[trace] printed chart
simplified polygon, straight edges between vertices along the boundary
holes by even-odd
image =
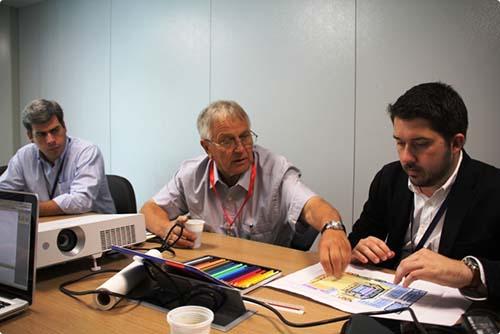
[[[271,282],[267,286],[299,294],[343,311],[351,313],[355,313],[388,310],[404,307],[411,307],[416,314],[419,321],[425,323],[451,326],[456,322],[471,303],[461,295],[458,290],[424,281],[415,281],[408,289],[392,283],[394,275],[383,272],[379,270],[349,265],[342,278],[336,280],[325,276],[322,265],[318,263]],[[411,321],[411,315],[407,312],[401,312],[381,316],[379,317]]]

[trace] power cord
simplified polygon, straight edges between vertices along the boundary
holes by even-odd
[[[200,284],[195,286],[189,285],[182,290],[170,274],[154,262],[144,258],[143,263],[146,274],[153,282],[157,283],[157,287],[159,291],[154,290],[155,301],[160,302],[162,307],[169,308],[168,305],[177,300],[180,305],[199,305],[208,307],[215,312],[222,307],[226,299],[225,295],[215,287]],[[87,274],[79,278],[62,283],[59,287],[59,291],[72,298],[78,299],[77,296],[93,294],[98,294],[101,296],[112,296],[140,302],[152,298],[152,294],[144,294],[140,296],[135,296],[131,294],[121,294],[105,290],[88,290],[78,291],[67,288],[68,286],[100,274],[120,272],[119,270],[109,269]],[[173,287],[175,292],[173,298],[167,299],[161,299],[168,294],[166,293],[162,296],[158,296],[169,287]]]
[[[189,301],[173,279],[166,270],[162,269],[159,265],[147,259],[143,259],[143,263],[146,269],[146,273],[150,279],[158,283],[160,287],[165,286],[172,286],[176,292],[178,301],[179,299],[182,305],[186,305]],[[142,301],[146,296],[135,297],[129,294],[125,295],[108,291],[91,290],[77,291],[68,289],[67,286],[81,281],[85,279],[99,274],[120,271],[110,269],[88,274],[82,277],[62,283],[59,288],[61,292],[73,298],[84,295],[93,294],[103,294],[136,301]],[[311,322],[299,323],[292,322],[285,318],[278,310],[264,302],[247,296],[242,296],[243,300],[248,301],[268,309],[272,312],[287,326],[299,328],[312,327],[319,326],[351,319],[351,315],[343,316]],[[168,251],[175,255],[175,251],[171,249],[180,238],[184,227],[180,224],[176,223],[169,231],[163,240],[162,245],[157,249],[161,252]],[[418,320],[413,310],[409,307],[402,307],[396,309],[358,313],[358,314],[370,316],[404,312],[405,311],[409,312],[416,327],[421,334],[429,334]],[[215,309],[211,309],[215,311],[222,306],[225,300],[225,296],[217,297],[214,291],[220,295],[219,291],[208,285],[204,286],[200,285],[205,289],[201,290],[188,289],[189,296],[196,296],[207,295],[214,299],[213,304]],[[181,230],[176,239],[170,243],[168,241],[169,237],[177,225]]]
[[[273,307],[264,302],[246,296],[242,296],[242,299],[259,305],[270,310],[272,312],[286,325],[292,327],[302,328],[309,327],[313,327],[338,322],[351,319],[351,315],[342,316],[333,318],[316,321],[312,322],[298,323],[292,322],[288,320],[278,311]],[[390,310],[377,311],[358,313],[358,314],[370,316],[377,315],[389,314],[394,313],[399,313],[405,311],[409,312],[415,325],[419,332],[423,334],[427,334],[426,330],[418,320],[413,310],[409,307],[404,307]]]
[[[173,248],[178,241],[182,238],[183,231],[185,226],[176,222],[169,230],[164,238],[156,237],[150,239],[149,242],[158,243],[161,245],[158,247],[150,248],[134,247],[131,249],[138,250],[143,250],[158,249],[162,254],[165,250],[175,257],[176,255],[175,251]],[[177,226],[179,229],[179,233],[177,234],[175,239],[171,240],[170,241],[170,237],[174,231]]]

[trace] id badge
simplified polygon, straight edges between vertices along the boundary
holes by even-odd
[[[234,224],[228,225],[230,224],[225,223],[221,225],[221,229],[223,230],[225,234],[229,236],[236,237],[236,232],[234,226]]]

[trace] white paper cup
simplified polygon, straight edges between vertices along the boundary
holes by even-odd
[[[206,334],[210,333],[210,326],[214,318],[213,312],[207,308],[199,306],[181,306],[169,311],[166,317],[170,327],[170,334]]]
[[[202,236],[203,228],[205,222],[204,220],[196,219],[189,219],[185,224],[185,228],[190,231],[196,234],[196,239],[195,239],[193,248],[199,248],[201,245],[201,240]]]

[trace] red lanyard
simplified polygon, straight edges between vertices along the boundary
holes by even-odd
[[[215,184],[214,169],[213,164],[214,166],[213,160],[211,160],[209,166],[209,178],[210,184],[214,192],[216,197],[219,201],[223,211],[224,219],[230,228],[236,220],[241,214],[244,207],[252,195],[253,193],[256,174],[256,166],[255,161],[252,166],[248,190],[247,194],[241,206],[238,210],[234,218],[235,219],[231,219],[220,198],[216,189]]]

